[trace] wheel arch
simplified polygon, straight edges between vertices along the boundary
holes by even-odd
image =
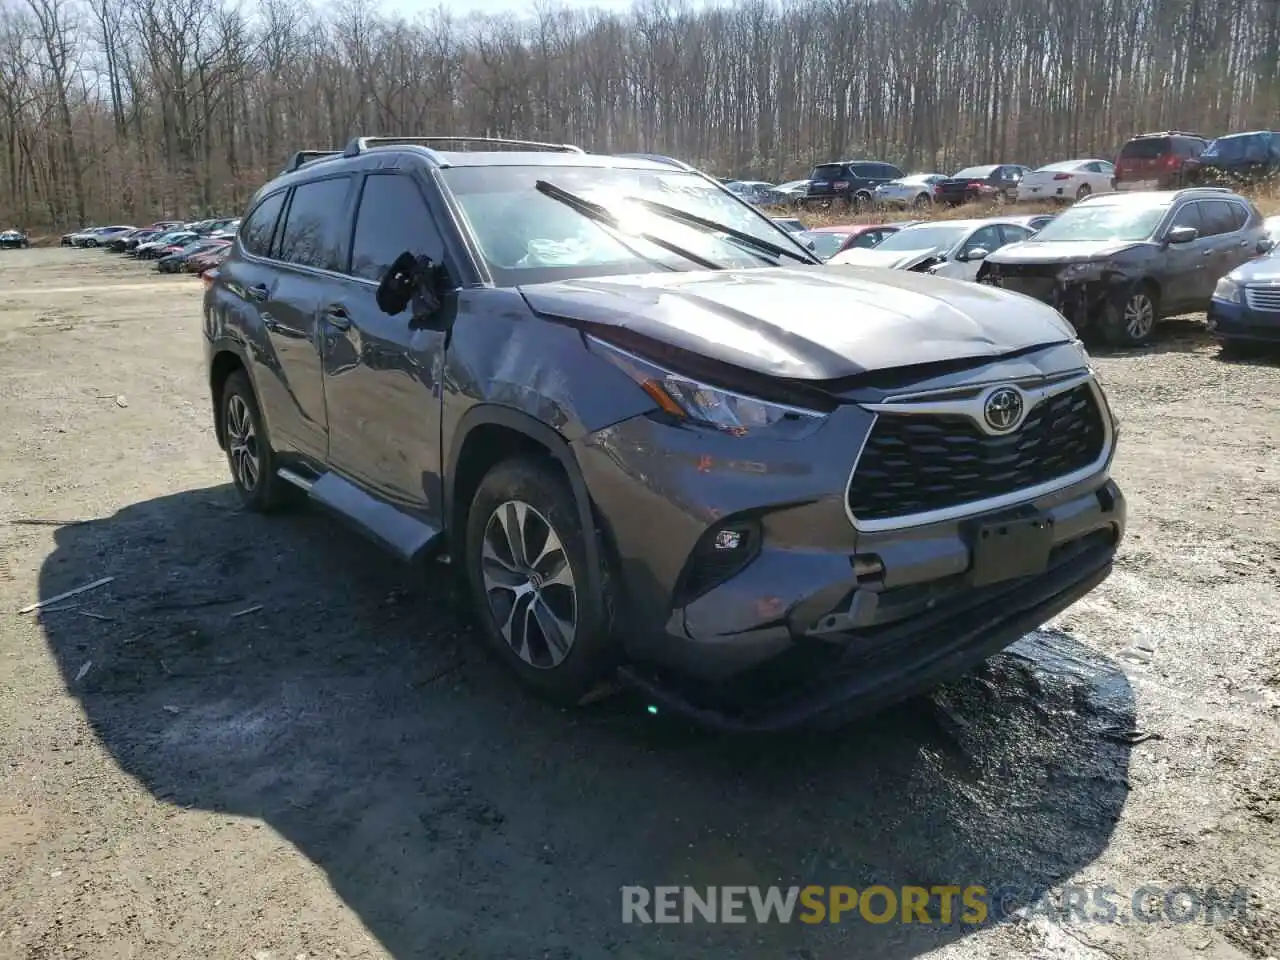
[[[601,596],[602,549],[594,506],[579,464],[570,444],[558,431],[523,411],[495,404],[478,404],[467,411],[456,427],[445,464],[444,491],[444,521],[454,562],[460,565],[465,554],[464,538],[471,501],[482,479],[494,465],[520,452],[548,458],[565,476],[574,499],[584,535],[588,582],[594,596]]]
[[[228,379],[237,369],[244,372],[256,397],[257,390],[250,367],[241,351],[233,346],[221,343],[212,350],[209,365],[209,387],[215,434],[219,447],[225,449],[226,443],[225,432],[221,414],[223,392]],[[259,411],[265,422],[266,416],[259,397]]]

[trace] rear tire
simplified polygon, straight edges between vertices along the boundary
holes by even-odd
[[[297,489],[278,476],[276,457],[271,447],[259,406],[246,373],[237,369],[229,375],[223,387],[219,413],[229,466],[236,491],[246,509],[254,512],[267,513],[275,511],[296,499]]]
[[[917,196],[913,202],[913,206],[917,209],[927,209],[932,206],[932,198],[927,194],[922,193]]]
[[[1158,298],[1150,284],[1142,283],[1108,299],[1101,320],[1101,332],[1107,343],[1113,346],[1124,347],[1138,346],[1149,341],[1158,321]]]
[[[467,578],[478,623],[491,649],[531,690],[550,701],[567,706],[584,704],[611,676],[621,657],[613,634],[612,578],[603,555],[597,590],[591,586],[585,538],[597,534],[582,529],[577,502],[564,476],[537,457],[517,457],[495,465],[479,484],[467,517],[465,547]]]
[[[1090,186],[1087,184],[1083,184],[1078,190],[1076,194],[1076,200],[1079,201],[1084,199],[1091,195],[1092,191]]]

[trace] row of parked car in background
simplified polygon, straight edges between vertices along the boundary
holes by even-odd
[[[61,239],[61,246],[85,248],[99,248],[142,260],[155,260],[158,272],[204,274],[221,263],[230,251],[232,241],[239,227],[240,219],[227,217],[190,222],[176,221],[159,221],[143,227],[128,225],[96,226],[64,234]]]
[[[1207,310],[1209,330],[1222,341],[1280,342],[1280,217],[1265,218],[1251,201],[1225,187],[1194,187],[1171,191],[1114,191],[1085,196],[1060,214],[837,225],[795,230],[791,217],[773,219],[828,264],[888,268],[987,284],[1018,292],[1053,306],[1081,333],[1095,334],[1112,345],[1133,346],[1149,340],[1160,318]]]
[[[1138,134],[1123,145],[1115,162],[1093,156],[1051,163],[1034,169],[1014,162],[965,167],[950,175],[934,172],[906,173],[896,165],[878,160],[840,160],[815,165],[807,178],[778,184],[754,180],[722,179],[728,189],[749,202],[763,206],[845,206],[857,209],[888,207],[924,209],[937,204],[956,206],[969,202],[1073,202],[1093,194],[1122,190],[1176,189],[1186,186],[1232,185],[1268,179],[1280,174],[1280,132],[1262,130],[1231,134],[1213,139],[1180,130]]]

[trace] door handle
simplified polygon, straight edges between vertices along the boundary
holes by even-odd
[[[269,291],[266,285],[261,284],[248,287],[246,293],[250,299],[258,302],[265,301],[269,295]]]
[[[339,304],[333,304],[324,309],[324,316],[329,326],[336,330],[343,331],[349,329],[351,325],[351,320],[347,312],[345,307]]]

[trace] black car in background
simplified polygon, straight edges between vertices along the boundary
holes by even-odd
[[[1015,201],[1017,197],[1017,187],[1024,176],[1031,171],[1028,167],[1015,164],[998,164],[964,168],[949,178],[939,181],[933,188],[934,202],[954,206],[967,202],[984,201]]]
[[[0,233],[0,249],[5,248],[10,248],[15,249],[29,247],[29,239],[25,233],[16,229],[10,229]]]
[[[1197,185],[1245,185],[1267,180],[1280,174],[1280,131],[1260,130],[1227,135],[1213,140],[1188,169],[1188,179]]]
[[[1081,331],[1094,330],[1113,345],[1137,345],[1149,339],[1160,318],[1206,309],[1219,279],[1249,260],[1272,249],[1259,211],[1250,201],[1222,188],[1193,188],[1177,191],[1098,194],[1076,203],[1028,240],[990,253],[979,270],[977,281],[1028,295],[1054,306]]]
[[[904,172],[896,166],[878,161],[841,161],[818,164],[811,171],[805,195],[799,200],[803,204],[828,203],[839,203],[851,208],[864,209],[871,207],[877,185],[903,178]]]

